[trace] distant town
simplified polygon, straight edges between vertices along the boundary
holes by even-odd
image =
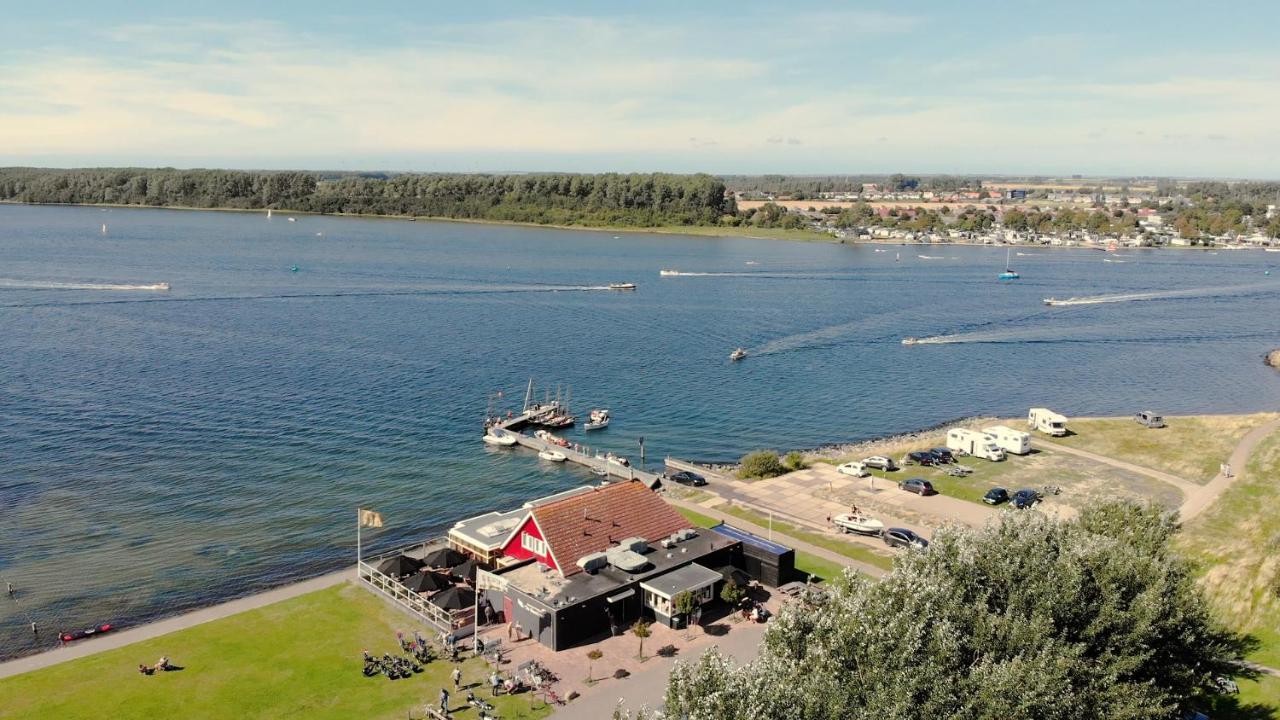
[[[830,178],[789,183],[781,177],[770,184],[800,186],[844,185],[839,189],[780,190],[732,189],[738,211],[759,227],[805,228],[844,240],[940,243],[1017,244],[1060,246],[1205,247],[1232,249],[1280,245],[1280,184],[1245,182],[1128,182],[1109,180],[966,181],[953,178],[909,178],[898,174],[880,182],[840,183]],[[729,187],[752,184],[747,178],[725,178]]]

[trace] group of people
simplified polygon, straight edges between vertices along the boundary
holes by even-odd
[[[177,669],[171,662],[167,656],[162,656],[154,666],[149,666],[145,664],[139,664],[138,669],[140,674],[148,676],[152,675],[157,672],[164,672]]]

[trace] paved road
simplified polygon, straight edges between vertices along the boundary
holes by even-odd
[[[1197,492],[1188,495],[1180,508],[1181,519],[1184,523],[1197,516],[1210,506],[1234,483],[1246,473],[1249,460],[1253,452],[1261,441],[1280,428],[1280,418],[1256,428],[1248,433],[1235,448],[1227,462],[1234,474],[1228,476],[1220,474],[1204,486],[1197,488]]]
[[[355,567],[206,608],[163,620],[82,641],[38,654],[0,663],[0,679],[39,669],[70,660],[88,656],[153,638],[336,585],[355,578]]]

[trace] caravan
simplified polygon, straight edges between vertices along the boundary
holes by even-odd
[[[1005,459],[1005,452],[993,441],[986,435],[980,432],[961,428],[953,428],[947,432],[947,448],[955,452],[959,452],[992,461],[1000,461]]]
[[[1067,432],[1066,424],[1067,418],[1046,408],[1030,408],[1028,416],[1028,427],[1053,436],[1065,436]]]
[[[1029,433],[1017,430],[1001,425],[983,428],[982,432],[995,442],[997,446],[1009,453],[1024,455],[1031,451],[1031,443]]]

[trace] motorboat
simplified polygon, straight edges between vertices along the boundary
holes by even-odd
[[[901,344],[906,345],[914,345],[920,342],[918,338],[913,336],[908,336],[901,339]]]
[[[567,456],[562,452],[550,449],[544,449],[538,453],[538,457],[544,460],[555,462],[563,462],[567,460]]]
[[[732,361],[739,361],[747,356],[747,351],[740,347],[734,350],[728,358]]]
[[[611,419],[610,412],[606,409],[595,409],[590,412],[589,421],[582,426],[585,431],[591,431],[604,429],[608,427]]]
[[[1020,278],[1020,274],[1010,268],[1010,263],[1011,249],[1007,249],[1006,260],[1006,269],[998,275],[998,279],[1003,281],[1006,280],[1015,280]]]
[[[600,468],[592,468],[592,474],[601,477],[607,477],[611,474],[608,471]]]
[[[627,283],[612,283],[607,286],[611,290],[635,290],[637,286],[633,283],[625,282]]]
[[[660,272],[660,276],[679,276],[680,274],[679,270],[669,269],[661,269]]]
[[[609,464],[617,465],[623,467],[631,467],[628,459],[610,452],[602,454],[598,452],[595,456],[596,459],[603,461]]]
[[[883,522],[868,515],[860,513],[850,513],[833,516],[832,523],[844,533],[855,533],[871,535],[878,535],[885,527]]]
[[[534,433],[535,437],[544,441],[545,442],[566,448],[570,446],[570,442],[545,430],[539,430]]]
[[[483,436],[483,441],[487,444],[508,447],[515,445],[517,441],[514,435],[501,429],[494,429]]]

